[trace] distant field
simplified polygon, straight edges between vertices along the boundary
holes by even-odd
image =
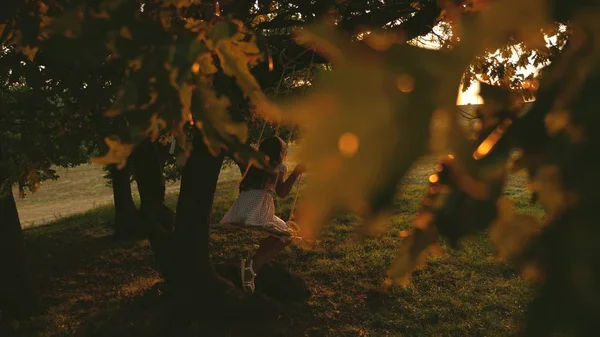
[[[61,178],[56,181],[50,181],[44,182],[39,190],[33,194],[29,194],[23,199],[16,197],[16,201],[22,225],[25,227],[41,225],[61,218],[88,211],[97,207],[113,204],[112,188],[107,186],[106,181],[103,177],[104,173],[100,165],[86,164],[71,169],[57,168],[56,169]],[[239,173],[236,177],[236,170],[225,168],[221,173],[220,181],[227,181],[239,179]],[[167,193],[171,194],[179,192],[179,182],[167,183]],[[140,199],[137,190],[137,186],[134,181],[132,185],[132,190],[135,200]],[[14,196],[18,196],[17,189]]]
[[[107,186],[107,180],[103,178],[104,172],[101,165],[91,164],[85,164],[77,167],[67,169],[59,167],[55,169],[60,177],[58,180],[44,182],[38,191],[22,199],[18,197],[18,193],[15,188],[15,196],[21,222],[24,227],[37,226],[69,216],[85,212],[100,206],[112,205],[113,201],[112,188]],[[219,178],[220,183],[235,181],[241,179],[237,167],[224,166]],[[175,194],[179,192],[179,182],[167,183],[167,194]],[[135,181],[132,185],[132,191],[135,201],[140,200]],[[293,149],[290,149],[290,157],[293,157]],[[293,165],[294,161],[290,160],[288,164]]]
[[[106,181],[103,177],[104,173],[102,166],[93,164],[86,164],[73,168],[55,168],[61,178],[57,180],[44,182],[38,191],[22,199],[17,197],[17,206],[22,225],[26,227],[44,224],[64,217],[88,211],[97,207],[113,204],[112,189],[106,185]],[[170,193],[178,190],[178,184],[170,184],[168,188]],[[133,193],[137,199],[137,188],[134,182]]]

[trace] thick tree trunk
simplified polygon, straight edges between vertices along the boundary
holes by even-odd
[[[198,133],[193,142],[194,148],[183,170],[180,193],[176,212],[175,237],[177,252],[177,261],[179,301],[180,308],[185,308],[189,305],[194,305],[193,301],[201,297],[222,296],[226,290],[230,290],[232,285],[220,278],[211,261],[209,250],[209,231],[210,215],[219,175],[223,161],[223,156],[213,156],[209,151]]]
[[[14,198],[11,190],[5,195],[0,195],[0,310],[2,314],[2,320],[11,319],[20,320],[32,315],[37,301],[34,292],[27,263],[26,252],[23,234]],[[0,169],[0,184],[4,181],[8,175]],[[3,161],[1,149],[0,148],[0,161]]]
[[[130,181],[130,165],[127,165],[124,169],[118,170],[114,165],[110,169],[112,184],[114,201],[115,213],[114,223],[115,227],[115,238],[124,239],[139,237],[142,233],[141,223],[139,218],[139,214],[133,199]]]
[[[157,261],[163,277],[167,283],[171,283],[173,277],[174,257],[172,228],[173,224],[172,212],[164,205],[165,195],[165,187],[162,172],[161,161],[155,146],[150,140],[146,140],[133,152],[132,156],[141,203],[140,211],[142,220],[146,229],[153,252]]]

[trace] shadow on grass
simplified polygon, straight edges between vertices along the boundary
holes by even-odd
[[[23,324],[19,332],[19,336],[196,336],[290,336],[290,329],[299,330],[292,318],[310,315],[306,301],[310,294],[302,279],[288,271],[284,265],[276,263],[264,267],[257,279],[257,294],[250,296],[242,294],[234,303],[224,299],[219,303],[198,302],[200,317],[188,326],[185,333],[168,333],[167,318],[172,311],[168,295],[156,270],[154,258],[146,240],[116,241],[112,235],[113,208],[103,208],[88,213],[75,216],[46,225],[27,229],[25,234],[33,280],[41,299],[41,315]],[[239,266],[232,264],[219,264],[217,270],[240,289]]]
[[[174,309],[169,301],[170,297],[165,291],[164,284],[158,283],[135,298],[121,301],[111,309],[95,313],[86,319],[76,331],[75,336],[97,337],[104,336],[228,336],[294,336],[293,331],[298,331],[298,317],[310,317],[310,312],[306,303],[309,294],[305,284],[301,279],[290,273],[281,265],[276,264],[263,267],[263,282],[257,282],[257,291],[254,295],[242,294],[238,297],[232,296],[222,299],[218,302],[198,301],[198,318],[182,326],[169,326],[169,316]],[[216,266],[223,276],[231,279],[235,284],[239,285],[238,269],[234,264]]]

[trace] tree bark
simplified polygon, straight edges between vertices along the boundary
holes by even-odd
[[[26,252],[22,230],[14,198],[12,191],[9,194],[1,198],[0,203],[0,268],[2,276],[0,278],[0,310],[3,315],[18,320],[26,318],[32,314],[36,302],[26,258]]]
[[[194,305],[193,301],[199,297],[218,296],[231,284],[220,278],[211,261],[209,249],[209,231],[210,215],[219,175],[223,161],[223,155],[213,156],[204,143],[200,134],[196,134],[193,141],[193,150],[183,170],[180,193],[176,210],[175,239],[177,251],[177,258],[178,282],[177,286],[179,302],[181,308]]]
[[[37,303],[37,298],[34,292],[27,263],[26,250],[24,242],[24,238],[12,190],[9,190],[7,195],[0,195],[0,309],[3,319],[9,319],[22,320],[32,315]],[[0,169],[0,183],[6,179],[8,174]],[[2,149],[0,149],[0,162],[3,160],[2,155]]]
[[[397,31],[401,31],[407,41],[430,33],[437,22],[441,9],[436,0],[419,1],[421,8],[411,16],[406,15],[407,3],[391,3],[381,8],[376,8],[361,15],[345,18],[340,24],[341,28],[353,34],[357,34],[369,29],[382,27],[404,16],[405,20],[401,24],[390,29]]]
[[[137,147],[132,156],[141,203],[140,210],[142,221],[146,229],[151,246],[163,277],[167,283],[171,284],[174,274],[174,257],[172,229],[173,222],[172,213],[164,204],[165,196],[165,189],[164,180],[162,174],[161,161],[155,146],[148,138]]]
[[[110,171],[112,183],[114,201],[115,213],[114,223],[115,227],[115,237],[119,239],[125,239],[137,237],[142,234],[141,224],[138,211],[133,199],[130,181],[130,172],[131,166],[129,163],[124,169],[118,170],[115,166],[111,166]]]

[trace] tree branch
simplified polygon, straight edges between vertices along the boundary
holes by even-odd
[[[363,30],[362,26],[377,27],[382,27],[389,23],[409,15],[414,12],[408,3],[402,3],[400,4],[395,4],[384,6],[378,9],[370,11],[366,11],[358,15],[353,15],[345,17],[340,24],[341,29],[354,33],[358,31]]]
[[[435,1],[431,1],[424,4],[422,8],[413,16],[404,21],[402,24],[391,29],[403,32],[407,41],[430,33],[437,22],[437,18],[440,16],[441,10]]]

